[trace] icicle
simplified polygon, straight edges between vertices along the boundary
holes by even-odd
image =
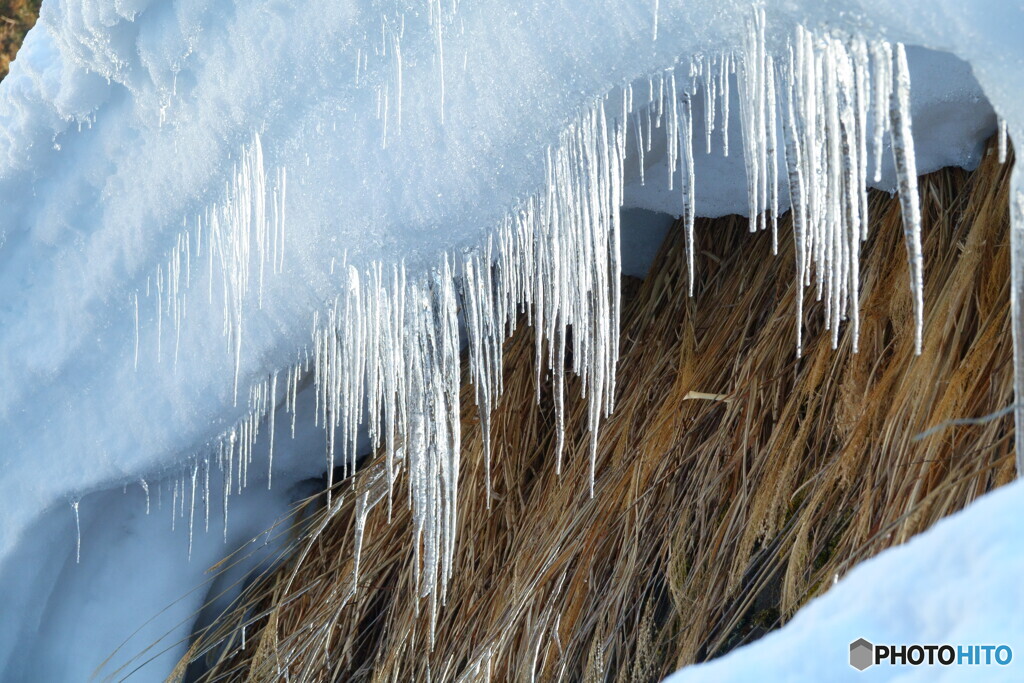
[[[269,399],[269,406],[266,410],[269,423],[268,479],[267,486],[269,491],[272,486],[273,462],[275,435],[276,401],[277,391],[277,372],[273,372],[271,380]]]
[[[163,271],[162,266],[158,266],[156,280],[156,306],[157,334],[157,363],[161,362],[162,356],[162,335],[163,313]]]
[[[208,457],[204,459],[204,490],[203,494],[204,508],[204,532],[208,533],[209,529],[210,497],[210,462]]]
[[[860,199],[859,211],[861,222],[860,241],[868,239],[869,215],[868,211],[867,170],[868,159],[867,142],[868,136],[867,125],[870,102],[870,66],[868,49],[866,41],[862,39],[855,39],[852,44],[851,51],[854,73],[854,85],[856,104],[856,132],[858,161],[856,181],[858,186],[855,193]]]
[[[1014,171],[1011,183],[1010,224],[1011,281],[1010,285],[1011,301],[1011,326],[1014,354],[1013,370],[1014,376],[1014,393],[1015,445],[1017,476],[1021,477],[1024,472],[1024,406],[1024,302],[1021,297],[1024,296],[1024,186],[1019,167]]]
[[[694,239],[695,207],[695,183],[694,158],[692,140],[692,114],[691,101],[689,95],[685,95],[683,99],[683,108],[681,114],[681,129],[683,176],[683,200],[685,227],[688,282],[688,293],[692,297],[694,293],[695,277],[695,261],[694,257],[695,247]]]
[[[861,146],[858,138],[856,81],[853,60],[843,44],[836,39],[830,42],[831,71],[836,93],[834,105],[834,131],[832,136],[836,141],[832,147],[838,154],[832,165],[841,175],[836,185],[842,191],[835,211],[838,215],[839,232],[840,290],[836,320],[841,318],[848,310],[852,328],[853,350],[857,351],[859,336],[859,249],[862,231],[860,210],[862,198],[859,151]],[[838,323],[833,330],[833,346],[838,345],[839,331]]]
[[[675,74],[674,69],[670,74],[670,85],[669,89],[670,103],[670,113],[666,133],[667,151],[668,161],[667,165],[668,171],[668,190],[672,192],[674,179],[677,168],[677,159],[680,152],[679,143],[679,127],[678,104],[679,97],[677,93]]]
[[[244,147],[228,183],[222,203],[212,205],[195,219],[195,240],[187,228],[188,221],[183,221],[183,229],[167,256],[166,264],[157,266],[155,304],[157,360],[161,361],[164,317],[168,318],[173,325],[175,337],[175,364],[180,344],[181,327],[187,310],[187,292],[191,285],[191,258],[203,255],[205,225],[208,291],[208,301],[213,304],[215,273],[220,275],[224,309],[224,334],[234,361],[234,400],[237,405],[242,341],[243,314],[252,288],[256,289],[254,305],[261,308],[266,266],[274,273],[282,272],[286,216],[286,171],[282,167],[276,170],[271,184],[268,180],[260,136],[255,132],[250,143]],[[137,367],[139,336],[138,292],[133,299]],[[146,296],[150,296],[151,277],[147,279]]]
[[[767,143],[766,154],[768,163],[766,180],[768,193],[768,208],[771,212],[772,250],[773,255],[778,255],[778,215],[779,211],[778,192],[779,179],[777,150],[778,144],[776,122],[777,105],[776,96],[775,65],[773,57],[766,56],[764,67],[764,76],[766,84],[766,119],[764,124],[767,129]]]
[[[806,235],[808,229],[806,211],[807,192],[805,187],[803,151],[801,147],[801,130],[805,127],[798,121],[794,102],[798,96],[796,79],[801,66],[796,60],[792,45],[789,45],[789,63],[781,81],[787,85],[785,101],[784,126],[785,147],[791,205],[796,267],[795,289],[796,309],[796,354],[799,359],[802,355],[803,292],[806,264]]]
[[[139,336],[139,313],[138,292],[133,293],[134,332],[134,369],[138,370],[139,352],[140,341]]]
[[[172,496],[171,511],[171,531],[174,532],[176,523],[179,487],[179,482],[175,479]]]
[[[436,0],[433,17],[434,17],[439,80],[439,101],[440,121],[442,126],[444,125],[445,113],[445,77],[444,56],[442,30],[442,13],[440,0]]]
[[[911,132],[910,105],[910,81],[904,46],[900,43],[896,45],[894,60],[895,73],[890,112],[893,128],[893,142],[892,146],[903,218],[905,238],[910,266],[911,288],[913,296],[915,319],[915,353],[921,354],[924,306],[923,299],[923,253],[921,239],[921,226],[915,157]]]
[[[359,581],[361,554],[368,511],[369,491],[360,495],[356,500],[354,541],[353,562],[353,591],[355,591]]]
[[[716,80],[713,75],[714,62],[711,57],[704,57],[702,63],[704,90],[705,150],[707,154],[711,154],[712,144],[712,135],[714,128],[715,115],[716,85]]]
[[[233,464],[234,455],[233,453],[236,431],[232,430],[229,435],[226,452],[222,450],[223,459],[227,466],[224,477],[223,496],[223,541],[227,543],[229,502],[229,498],[232,486]],[[223,450],[223,443],[221,447]]]
[[[1007,124],[1006,120],[1001,117],[997,117],[998,141],[998,159],[1001,164],[1006,162],[1008,145],[1008,141]]]
[[[71,505],[75,519],[76,537],[76,564],[80,564],[81,538],[81,531],[79,507],[79,499],[75,499],[71,501]]]
[[[641,120],[638,113],[634,113],[633,117],[634,121],[635,140],[640,186],[645,185],[645,145]]]
[[[893,87],[892,78],[892,49],[890,44],[886,42],[876,42],[871,45],[872,60],[874,67],[873,121],[874,129],[873,147],[874,157],[874,175],[873,179],[877,184],[881,179],[883,144],[884,135],[890,130],[889,106],[890,96]]]
[[[189,512],[189,529],[188,552],[188,560],[190,563],[193,543],[193,535],[195,506],[197,486],[198,461],[193,464],[191,475],[191,494]]]
[[[730,74],[732,58],[728,53],[721,56],[720,67],[720,74],[719,91],[721,94],[721,101],[722,123],[721,127],[723,146],[723,155],[728,158],[729,152],[730,99]]]
[[[295,365],[292,381],[292,404],[291,437],[294,441],[295,436],[297,412],[298,412],[297,405],[298,385],[300,374],[300,367]]]

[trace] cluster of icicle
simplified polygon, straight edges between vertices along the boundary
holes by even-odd
[[[376,118],[380,122],[381,146],[386,149],[392,138],[400,137],[402,129],[404,64],[402,53],[402,41],[406,34],[406,12],[399,12],[395,14],[382,14],[379,38],[372,43],[372,50],[360,48],[356,50],[355,74],[354,81],[356,85],[372,86],[373,98],[376,103]],[[433,44],[437,76],[438,109],[440,121],[444,125],[446,76],[444,38],[445,34],[465,35],[465,29],[458,12],[461,0],[454,0],[443,7],[441,0],[427,0],[427,13],[425,30],[429,31]],[[371,71],[371,56],[385,76],[378,81],[365,78]],[[462,52],[462,73],[468,71],[468,52]]]
[[[591,482],[599,420],[611,411],[618,346],[618,209],[621,204],[627,126],[606,116],[603,100],[564,134],[560,144],[548,152],[546,189],[511,213],[481,249],[443,257],[441,265],[423,278],[409,279],[401,263],[386,269],[378,263],[364,270],[345,264],[347,286],[314,327],[312,360],[318,422],[326,427],[328,481],[331,485],[336,456],[340,456],[343,475],[355,472],[362,406],[369,405],[367,428],[372,448],[385,451],[387,494],[374,498],[392,507],[399,464],[406,468],[407,499],[413,510],[418,591],[435,606],[439,591],[442,603],[453,568],[460,461],[460,313],[467,333],[471,375],[480,412],[489,489],[489,418],[492,405],[502,390],[502,341],[512,332],[522,309],[540,332],[536,349],[539,367],[547,366],[554,380],[557,418],[561,426],[564,412],[564,369],[568,351],[590,401]],[[364,504],[357,515],[357,536],[361,531],[368,506]],[[560,438],[556,455],[560,463],[564,440]],[[335,434],[341,434],[342,449],[336,449]]]
[[[418,594],[430,598],[434,614],[453,572],[460,459],[460,317],[468,340],[469,370],[481,419],[490,502],[490,412],[502,389],[502,345],[523,312],[537,331],[537,401],[544,367],[550,372],[558,425],[555,457],[560,472],[564,449],[564,372],[568,356],[589,402],[590,491],[593,495],[598,424],[613,408],[619,337],[619,211],[623,198],[627,149],[636,153],[642,174],[644,152],[651,149],[654,128],[664,127],[672,183],[683,198],[690,290],[694,284],[694,187],[693,100],[701,95],[708,152],[716,129],[728,154],[730,81],[733,75],[741,96],[742,139],[750,200],[751,229],[778,229],[780,172],[776,154],[781,133],[795,236],[798,283],[815,286],[836,344],[840,320],[851,319],[856,340],[859,244],[867,237],[867,170],[870,157],[878,174],[886,132],[890,134],[902,205],[920,345],[922,269],[920,225],[909,111],[909,82],[904,47],[847,36],[817,35],[799,27],[780,55],[766,50],[764,12],[754,12],[742,51],[700,56],[651,76],[645,88],[624,87],[595,101],[547,152],[544,187],[509,213],[479,249],[444,255],[432,272],[411,278],[402,264],[340,265],[347,285],[313,322],[312,339],[293,366],[262,381],[249,392],[249,416],[220,439],[212,459],[223,473],[225,526],[229,496],[244,489],[259,427],[268,425],[272,466],[277,406],[292,414],[292,437],[300,382],[311,375],[316,394],[316,421],[325,431],[326,469],[331,485],[337,460],[345,477],[357,471],[357,435],[365,427],[373,449],[385,452],[387,473],[357,493],[356,570],[368,510],[385,501],[390,515],[401,470],[414,521]],[[264,269],[284,269],[285,172],[266,173],[258,136],[244,154],[224,202],[207,213],[179,243],[165,272],[157,276],[157,325],[165,316],[178,328],[192,261],[206,253],[210,300],[220,279],[226,335],[237,368],[245,307],[260,304]],[[210,456],[191,464],[175,484],[174,507],[183,518],[186,492],[196,506],[198,477],[208,520]],[[801,297],[797,297],[797,350],[801,347]]]
[[[812,269],[816,274],[816,298],[825,300],[825,326],[831,330],[833,349],[838,344],[840,320],[851,320],[853,349],[857,350],[859,338],[859,244],[868,237],[867,183],[869,154],[873,157],[874,181],[880,180],[885,136],[889,133],[904,223],[915,315],[915,348],[920,353],[923,318],[923,263],[915,161],[911,133],[908,66],[903,45],[867,41],[860,37],[817,36],[799,26],[784,55],[776,56],[766,53],[764,10],[758,10],[749,25],[738,73],[751,230],[767,228],[770,215],[773,249],[777,250],[778,189],[777,121],[781,122],[796,249],[797,282],[810,286]],[[802,353],[802,297],[797,297],[797,354]],[[873,131],[869,152],[869,113]]]
[[[281,273],[284,266],[287,187],[287,172],[282,167],[268,174],[264,161],[261,137],[255,133],[251,142],[243,148],[227,187],[224,200],[210,206],[180,233],[166,260],[147,281],[144,292],[135,292],[132,297],[135,328],[134,361],[138,369],[140,349],[140,295],[152,305],[156,327],[156,361],[162,362],[165,317],[175,333],[173,361],[177,362],[182,324],[186,316],[188,296],[193,278],[193,262],[205,258],[208,303],[212,305],[216,297],[223,302],[223,331],[228,349],[234,359],[234,400],[238,398],[240,357],[243,337],[243,312],[250,303],[250,288],[256,287],[256,307],[262,307],[265,275]]]

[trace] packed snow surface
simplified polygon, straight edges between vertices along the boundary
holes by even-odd
[[[450,579],[459,465],[458,354],[467,342],[482,419],[500,390],[500,344],[523,302],[550,343],[545,361],[560,388],[566,354],[588,385],[592,434],[613,406],[621,243],[627,257],[646,248],[643,228],[620,221],[619,206],[685,216],[749,213],[754,228],[775,229],[775,218],[796,198],[800,278],[828,301],[828,325],[856,324],[857,248],[866,231],[862,195],[869,185],[901,190],[916,297],[922,284],[914,175],[948,164],[973,165],[998,112],[1013,137],[1024,124],[1020,4],[1000,2],[777,2],[606,0],[591,2],[309,2],[198,0],[48,0],[0,92],[0,335],[0,585],[11,588],[24,619],[0,629],[0,669],[17,676],[49,653],[53,676],[73,679],[89,673],[139,624],[137,607],[109,607],[101,628],[72,657],[61,638],[33,640],[37,624],[58,630],[75,617],[65,601],[74,585],[117,586],[86,579],[120,554],[141,553],[168,578],[146,598],[168,604],[198,584],[201,570],[270,523],[230,504],[274,483],[262,511],[281,511],[295,496],[293,485],[380,446],[388,451],[390,487],[407,470],[424,562],[421,591],[432,599]],[[129,501],[159,494],[165,523],[173,516],[187,572],[172,572],[146,549],[166,541]],[[163,630],[183,637],[200,602],[187,602]],[[1014,232],[1015,312],[1024,259],[1019,219]],[[108,595],[88,603],[101,612],[113,599]],[[155,664],[143,672],[160,679],[168,670]]]

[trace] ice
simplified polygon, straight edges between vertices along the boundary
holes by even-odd
[[[81,555],[81,530],[79,506],[80,502],[79,500],[72,500],[71,505],[75,521],[75,552],[76,564],[80,563]]]
[[[1021,299],[1024,294],[1024,191],[1021,187],[1024,183],[1020,179],[1019,170],[1015,168],[1013,174],[1010,202],[1010,216],[1011,220],[1010,237],[1011,261],[1011,310],[1012,316],[1011,329],[1014,346],[1014,366],[1015,424],[1024,424],[1024,303]],[[1015,429],[1015,445],[1016,461],[1018,473],[1024,472],[1024,429]]]
[[[1007,158],[1008,138],[1007,125],[1005,120],[998,118],[997,120],[998,138],[998,153],[1000,163],[1005,163]]]
[[[409,503],[414,511],[419,591],[434,615],[452,578],[460,458],[458,357],[464,340],[485,435],[490,408],[501,391],[501,343],[523,312],[537,330],[538,384],[549,375],[554,387],[558,469],[565,453],[565,371],[579,375],[587,400],[592,495],[599,424],[614,408],[621,270],[622,205],[685,216],[691,289],[702,268],[692,246],[695,216],[744,211],[755,228],[774,230],[790,196],[797,216],[798,279],[827,301],[827,322],[837,340],[841,323],[857,325],[857,260],[868,181],[902,191],[917,315],[922,281],[913,173],[952,163],[971,165],[995,120],[964,62],[902,47],[903,42],[950,51],[967,60],[1013,136],[1024,119],[1013,95],[1016,71],[965,37],[977,26],[1020,65],[1005,9],[994,2],[987,14],[944,0],[921,7],[855,1],[839,6],[802,3],[599,1],[586,8],[542,1],[514,8],[498,3],[313,3],[301,9],[275,2],[49,0],[0,91],[0,289],[10,294],[0,312],[0,431],[5,443],[0,480],[0,572],[6,586],[32,582],[11,560],[46,542],[31,533],[56,507],[140,479],[171,501],[171,524],[188,514],[189,542],[178,552],[197,563],[210,521],[211,491],[220,486],[217,536],[228,542],[253,521],[235,508],[264,488],[279,514],[290,498],[271,495],[309,476],[351,474],[369,449],[385,449],[388,509]],[[1015,181],[1014,291],[1024,284],[1019,181]],[[198,535],[194,518],[199,475],[203,476],[204,532]],[[797,308],[794,346],[799,354],[803,311]],[[39,611],[53,585],[39,589],[33,608]],[[882,152],[892,130],[893,167]],[[170,581],[166,601],[186,589]],[[1022,317],[1015,297],[1015,340]],[[275,425],[290,417],[290,435]]]
[[[923,253],[921,241],[921,223],[917,185],[917,172],[911,132],[909,97],[910,84],[905,51],[902,45],[897,45],[895,57],[895,85],[890,112],[893,130],[893,142],[892,147],[897,176],[907,250],[910,263],[911,289],[914,303],[915,325],[915,351],[919,354],[921,350],[923,323]]]

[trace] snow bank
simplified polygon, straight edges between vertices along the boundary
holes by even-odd
[[[780,681],[867,681],[888,680],[913,681],[1021,680],[1019,656],[1024,643],[1024,616],[1019,608],[1024,596],[1019,577],[1024,561],[1024,521],[1019,512],[1024,503],[1024,483],[1016,482],[983,497],[962,511],[936,524],[932,529],[855,567],[825,594],[805,606],[785,627],[712,662],[686,668],[667,678],[665,683],[685,683],[763,680]],[[861,637],[875,644],[1008,644],[1014,651],[1013,660],[1007,666],[899,666],[877,665],[860,672],[849,665],[849,645]]]

